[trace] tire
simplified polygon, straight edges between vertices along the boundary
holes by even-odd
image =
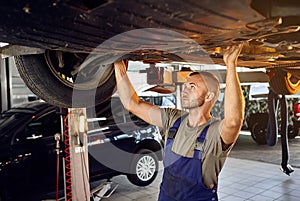
[[[300,126],[298,121],[293,120],[293,125],[290,125],[288,128],[288,137],[289,139],[293,139],[297,136],[298,136]]]
[[[266,136],[267,131],[267,127],[266,127],[259,122],[257,122],[252,126],[251,131],[251,136],[254,141],[258,144],[261,145],[265,145],[267,142],[266,137],[267,139],[267,134]]]
[[[263,145],[267,143],[267,135],[268,117],[268,113],[253,113],[251,114],[250,114],[248,122],[250,133],[251,131],[251,136],[254,141],[258,144]]]
[[[269,85],[270,83],[270,88],[274,93],[279,94],[285,95],[296,94],[300,89],[300,81],[296,82],[298,83],[293,83],[291,80],[292,74],[281,69],[277,69],[274,71],[275,75],[270,79]]]
[[[298,128],[294,128],[293,126],[289,125],[288,128],[288,137],[289,139],[293,139],[297,136],[298,130]]]
[[[54,54],[53,52],[46,54],[24,55],[15,57],[16,66],[22,79],[23,79],[25,83],[31,90],[34,93],[39,97],[49,103],[63,108],[82,107],[88,107],[96,105],[108,99],[112,94],[116,85],[114,73],[112,65],[108,68],[96,68],[94,64],[93,70],[96,69],[93,78],[87,78],[87,82],[82,81],[79,85],[64,78],[63,77],[61,72],[59,72],[60,68],[55,67]],[[101,80],[96,80],[97,86],[92,86],[87,83],[96,78],[95,74],[102,69]],[[71,61],[76,64],[75,56],[71,57],[71,53],[63,53],[66,61]],[[71,74],[72,68],[61,68],[65,71],[64,74]],[[81,71],[78,71],[75,78],[76,81],[79,76],[78,76]]]
[[[134,158],[131,163],[131,172],[135,174],[131,174],[127,175],[128,180],[133,184],[139,186],[146,186],[151,184],[155,179],[157,175],[158,169],[158,159],[154,152],[150,150],[146,149],[142,149],[136,153]],[[144,169],[145,167],[144,172],[143,171],[143,167]]]

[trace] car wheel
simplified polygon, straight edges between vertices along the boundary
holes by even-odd
[[[291,125],[289,125],[288,128],[288,137],[289,139],[293,139],[297,136],[298,132],[298,128],[295,127]]]
[[[274,76],[272,76],[269,83],[270,85],[271,90],[277,94],[281,94],[285,95],[296,94],[300,89],[300,83],[299,79],[296,83],[293,83],[292,78],[292,74],[281,69],[277,69],[273,72],[274,74]]]
[[[43,54],[25,55],[15,57],[16,65],[20,75],[26,84],[31,90],[31,91],[44,100],[54,105],[66,108],[75,107],[86,107],[93,106],[102,102],[112,95],[116,84],[115,79],[113,65],[100,66],[98,61],[92,57],[88,57],[88,55],[55,51],[47,51]],[[81,70],[80,68],[84,63],[87,67]],[[79,95],[74,97],[74,93]],[[93,58],[88,60],[87,58]]]
[[[259,144],[263,145],[267,143],[267,135],[268,117],[269,119],[268,113],[251,113],[249,117],[248,124],[252,139],[258,144]]]
[[[154,152],[150,150],[146,149],[142,149],[136,153],[134,159],[132,160],[131,167],[131,173],[134,173],[127,176],[129,181],[133,184],[139,186],[146,186],[152,183],[156,177],[157,176],[158,168],[158,159]]]
[[[258,144],[263,145],[267,143],[266,139],[267,135],[266,136],[267,131],[267,127],[266,127],[259,122],[255,122],[257,123],[254,123],[251,129],[251,136],[254,141]]]

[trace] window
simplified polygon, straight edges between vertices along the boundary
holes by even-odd
[[[28,140],[37,139],[43,137],[54,136],[55,133],[60,133],[61,131],[60,119],[59,115],[54,112],[52,112],[44,115],[30,122],[22,131],[17,134],[14,141],[17,143],[24,142]]]

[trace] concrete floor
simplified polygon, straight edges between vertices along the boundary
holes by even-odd
[[[251,201],[300,201],[300,193],[299,189],[300,183],[300,154],[299,154],[300,139],[290,140],[291,162],[295,170],[289,177],[280,171],[279,166],[281,159],[281,149],[280,144],[273,147],[264,146],[257,145],[252,141],[251,136],[240,136],[239,140],[227,161],[220,175],[218,193],[219,191],[219,200],[224,201],[240,201],[244,200]],[[156,201],[158,196],[162,173],[162,164],[160,164],[160,168],[158,176],[154,182],[150,186],[144,187],[138,187],[133,185],[127,180],[126,176],[119,176],[112,179],[112,180],[120,185],[110,198],[101,200],[106,201]]]
[[[253,141],[251,136],[249,132],[243,132],[239,137],[237,142],[230,154],[230,157],[241,159],[245,159],[264,162],[275,164],[281,164],[281,141],[279,137],[278,142],[275,146],[262,145],[259,145]],[[289,139],[289,146],[290,158],[289,162],[293,167],[297,167],[300,168],[300,138],[298,137],[294,139]]]
[[[220,175],[218,192],[219,192],[219,201],[240,201],[244,200],[251,201],[300,201],[300,193],[299,189],[300,183],[300,169],[295,167],[295,172],[288,176],[282,173],[279,169],[277,165],[254,161],[231,158],[228,159]],[[120,185],[110,198],[101,200],[108,201],[156,201],[158,196],[160,183],[161,181],[162,169],[161,167],[158,176],[154,182],[150,186],[144,187],[138,187],[130,184],[125,176],[119,176],[112,179],[112,180]]]

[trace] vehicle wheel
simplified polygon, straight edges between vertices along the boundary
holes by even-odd
[[[288,131],[288,137],[289,139],[293,139],[297,136],[294,131]]]
[[[158,168],[158,159],[156,155],[150,150],[146,149],[142,149],[136,153],[136,155],[131,164],[131,172],[135,174],[131,174],[127,175],[129,181],[133,184],[139,186],[146,186],[152,183],[156,177],[157,176]]]
[[[291,125],[288,126],[288,138],[290,139],[294,139],[298,134],[299,127],[296,127],[295,124],[293,126]]]
[[[259,123],[260,122],[256,122],[252,127],[251,132],[251,136],[256,143],[262,145],[266,144],[266,136],[267,128]]]
[[[102,102],[111,96],[115,87],[115,79],[113,65],[100,65],[96,58],[82,54],[71,53],[55,51],[47,51],[43,54],[29,55],[24,55],[15,57],[16,65],[20,74],[20,75],[26,84],[32,91],[34,93],[42,99],[54,105],[66,108],[75,107],[86,107],[93,106]],[[79,66],[88,66],[81,70]]]
[[[276,69],[274,72],[275,75],[271,78],[269,83],[270,85],[271,90],[277,94],[289,95],[290,94],[296,94],[300,89],[300,83],[299,79],[297,83],[293,83],[291,80],[292,78],[292,74],[281,69]]]
[[[252,139],[258,144],[263,145],[267,143],[266,139],[267,135],[268,118],[268,114],[266,113],[252,113],[251,115],[250,113],[248,125],[249,125],[249,131],[250,129]]]

